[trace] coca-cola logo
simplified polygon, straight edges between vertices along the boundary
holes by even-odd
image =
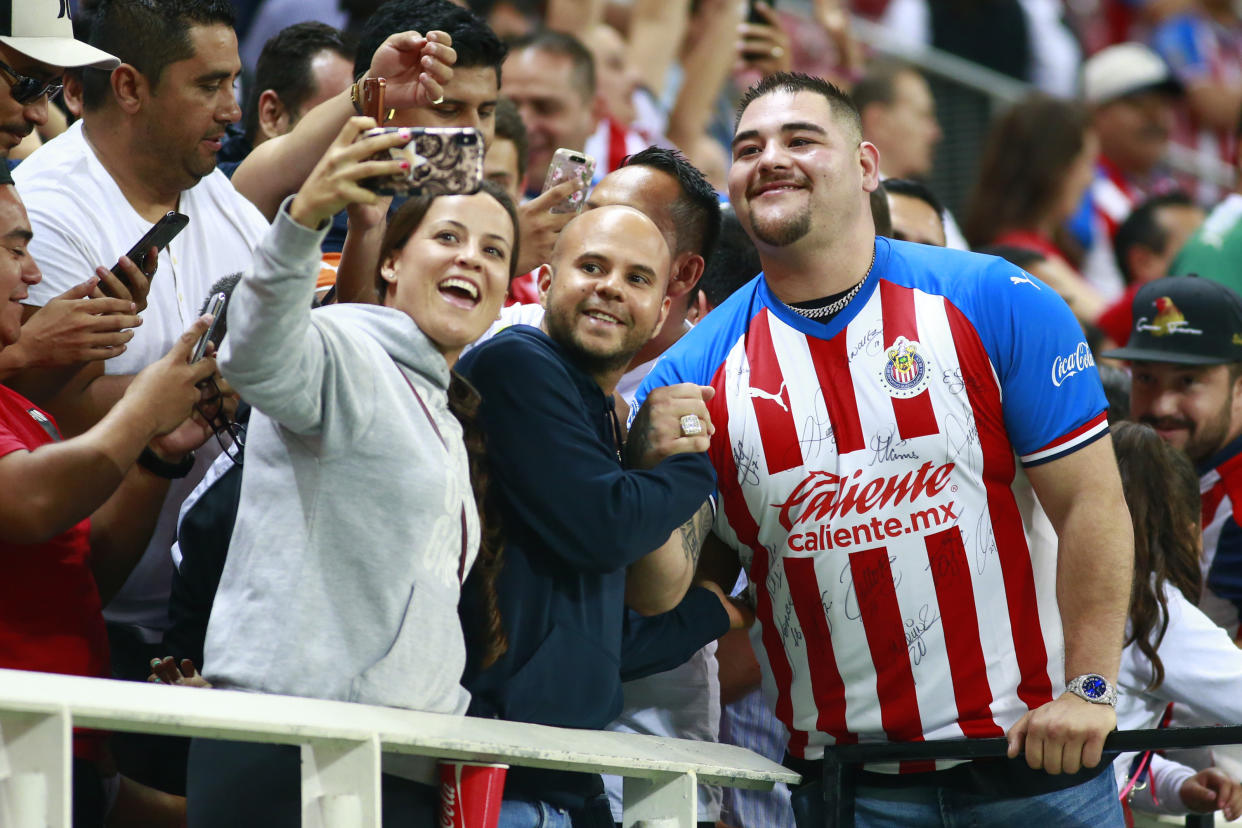
[[[952,462],[936,467],[929,461],[922,464],[918,469],[863,481],[861,468],[846,476],[824,471],[813,471],[802,480],[783,504],[771,504],[780,511],[779,520],[786,530],[792,529],[794,524],[812,521],[826,521],[853,512],[862,515],[876,508],[882,509],[903,503],[911,503],[921,497],[932,497],[944,489],[955,466]]]
[[[1075,351],[1069,354],[1055,357],[1052,364],[1051,375],[1052,382],[1055,387],[1060,387],[1065,380],[1095,365],[1095,360],[1086,342],[1080,342]]]
[[[456,821],[455,817],[456,805],[456,792],[457,786],[454,784],[441,784],[441,797],[440,824],[441,828],[453,828]]]

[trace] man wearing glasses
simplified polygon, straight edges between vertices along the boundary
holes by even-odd
[[[46,123],[48,102],[61,90],[63,73],[66,68],[87,67],[110,70],[119,64],[118,59],[103,51],[74,39],[68,5],[64,0],[5,0],[0,7],[0,78],[6,85],[0,87],[0,158],[4,158],[36,127]]]

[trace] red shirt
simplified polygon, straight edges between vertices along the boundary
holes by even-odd
[[[0,667],[96,677],[110,677],[109,651],[99,592],[89,565],[90,545],[90,521],[86,519],[42,544],[18,544],[0,540]],[[60,439],[54,421],[24,397],[6,387],[0,385],[0,458],[20,449],[30,451]],[[77,733],[74,754],[94,759],[100,734]],[[10,492],[5,496],[20,497],[20,492]]]
[[[536,269],[517,276],[511,281],[505,303],[506,307],[518,304],[539,304],[538,267]]]
[[[1134,298],[1142,285],[1130,285],[1119,299],[1102,312],[1096,322],[1096,326],[1101,330],[1121,348],[1127,344],[1133,325],[1132,307]]]

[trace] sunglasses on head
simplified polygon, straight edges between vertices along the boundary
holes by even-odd
[[[59,93],[63,87],[63,82],[59,80],[42,80],[20,74],[5,63],[0,62],[0,74],[9,85],[12,96],[17,103],[24,105],[35,101],[46,94],[50,99]]]

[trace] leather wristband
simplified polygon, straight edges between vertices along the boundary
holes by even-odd
[[[154,475],[167,479],[181,479],[188,475],[195,462],[195,452],[189,452],[177,463],[168,462],[160,458],[148,447],[144,448],[137,461],[139,465]]]

